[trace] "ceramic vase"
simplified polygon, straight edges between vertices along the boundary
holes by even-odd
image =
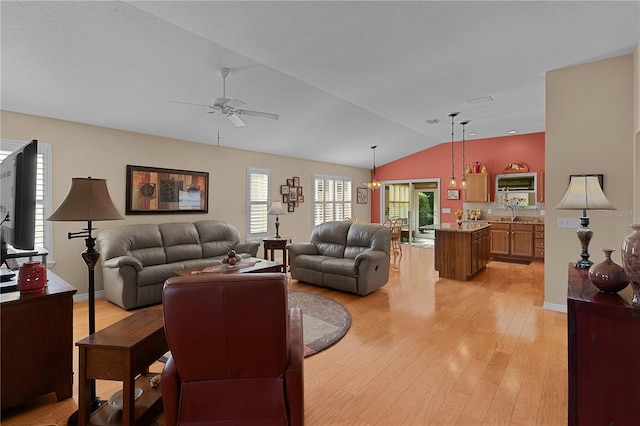
[[[622,257],[622,265],[629,279],[630,279],[633,290],[633,296],[632,303],[640,306],[640,224],[635,224],[630,226],[633,230],[631,234],[624,238],[622,245],[622,249],[621,253]]]
[[[604,248],[601,250],[604,252],[605,258],[602,262],[592,265],[588,272],[591,282],[601,291],[607,293],[616,293],[626,288],[629,283],[629,279],[622,266],[617,264],[611,260],[611,254],[616,250]]]

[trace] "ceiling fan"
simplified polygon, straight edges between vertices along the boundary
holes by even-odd
[[[217,71],[218,75],[222,77],[223,83],[223,90],[222,97],[213,99],[212,104],[208,105],[198,104],[186,102],[172,101],[176,103],[208,107],[211,110],[207,112],[211,114],[218,113],[223,114],[237,127],[242,127],[246,125],[240,116],[250,116],[278,120],[279,115],[275,114],[237,108],[245,104],[245,102],[235,99],[226,98],[226,78],[230,75],[231,71],[230,68],[222,68]]]

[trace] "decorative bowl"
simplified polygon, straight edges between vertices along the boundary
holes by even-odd
[[[123,390],[120,390],[112,395],[109,399],[108,403],[115,409],[120,410],[123,408]],[[140,388],[135,388],[134,393],[134,400],[137,400],[143,394],[143,390]]]

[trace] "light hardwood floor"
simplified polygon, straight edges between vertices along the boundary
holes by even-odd
[[[307,425],[561,425],[567,424],[567,331],[566,314],[543,310],[543,263],[527,265],[491,262],[486,270],[467,282],[439,279],[433,268],[433,250],[404,246],[402,257],[393,259],[390,283],[371,295],[360,297],[293,282],[290,287],[329,296],[345,305],[352,314],[352,326],[346,336],[331,348],[305,359],[305,419]],[[55,396],[49,395],[17,409],[3,413],[2,425],[65,425],[68,417],[77,407],[77,384],[74,384],[74,398],[56,403]],[[97,299],[97,330],[130,314],[102,299]],[[74,309],[74,342],[87,335],[87,302],[76,302]],[[119,382],[97,381],[98,395],[105,399],[121,388]],[[77,350],[74,349],[74,370],[77,376]],[[152,370],[159,372],[163,364],[155,363]],[[155,423],[165,425],[161,415]]]

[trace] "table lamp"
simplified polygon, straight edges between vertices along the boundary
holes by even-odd
[[[47,219],[51,221],[87,221],[87,227],[80,232],[68,232],[68,239],[79,238],[85,238],[86,250],[81,253],[82,257],[88,268],[88,297],[89,319],[89,335],[95,334],[95,276],[94,269],[100,254],[95,248],[95,239],[92,235],[92,221],[99,221],[124,219],[114,205],[109,195],[105,179],[95,179],[89,178],[72,178],[71,186],[64,200],[60,205]],[[95,379],[91,385],[91,399],[92,409],[98,408],[102,402],[96,396]]]
[[[570,180],[570,184],[563,198],[555,208],[557,209],[578,210],[582,210],[582,215],[580,219],[581,228],[577,229],[577,235],[582,247],[581,259],[574,263],[574,267],[588,269],[594,263],[589,260],[588,246],[594,232],[588,227],[589,223],[589,218],[586,212],[588,210],[615,210],[615,208],[608,200],[601,189],[597,176],[572,176]]]
[[[277,201],[273,201],[268,211],[268,215],[274,215],[276,216],[275,221],[275,226],[276,232],[274,236],[274,238],[281,238],[279,234],[279,215],[283,215],[286,214],[286,210],[284,208],[282,204],[282,202]]]

